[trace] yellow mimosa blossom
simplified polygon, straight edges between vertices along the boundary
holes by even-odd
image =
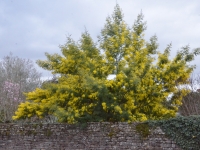
[[[102,104],[104,110],[106,110],[107,106],[106,108],[106,103],[104,101]]]

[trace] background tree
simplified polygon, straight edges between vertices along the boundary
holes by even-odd
[[[134,24],[130,29],[123,19],[123,15],[118,5],[116,5],[113,15],[106,19],[106,23],[99,37],[99,45],[94,43],[88,32],[83,33],[81,38],[78,43],[69,37],[65,45],[60,47],[63,55],[54,54],[52,55],[46,53],[47,61],[38,60],[38,65],[45,69],[52,71],[53,74],[60,74],[57,84],[52,83],[42,88],[37,88],[32,92],[26,93],[27,101],[20,104],[13,119],[19,119],[30,118],[34,116],[43,117],[50,114],[57,117],[58,121],[72,123],[94,121],[143,121],[149,119],[157,120],[158,119],[166,119],[175,116],[179,106],[182,104],[182,97],[186,95],[189,91],[183,88],[177,88],[188,83],[188,79],[195,66],[187,64],[194,59],[194,56],[200,53],[200,49],[196,49],[191,53],[188,46],[182,48],[172,60],[169,59],[171,45],[167,46],[163,53],[157,51],[158,45],[156,36],[151,37],[149,43],[144,40],[144,32],[146,28],[146,24],[143,20],[143,15],[139,14]],[[108,74],[116,74],[115,80],[107,80]],[[172,99],[167,99],[170,94],[173,94]]]
[[[188,89],[192,91],[191,92],[185,96],[183,97],[182,104],[179,108],[179,111],[180,115],[185,116],[196,115],[200,115],[200,91],[199,87],[200,83],[200,76],[198,75],[194,75],[190,78],[189,82],[190,80],[190,82],[187,86]]]
[[[9,80],[16,83],[19,83],[22,91],[26,92],[34,90],[35,88],[40,86],[41,82],[40,79],[41,75],[42,74],[38,72],[34,66],[34,64],[31,60],[27,59],[20,58],[16,56],[13,56],[11,52],[9,55],[4,57],[0,63],[0,83],[2,83],[7,80]]]
[[[31,60],[19,58],[16,56],[14,56],[10,53],[9,55],[3,58],[0,62],[0,95],[1,93],[0,102],[0,121],[3,122],[8,121],[12,121],[12,117],[18,106],[20,102],[24,102],[25,100],[25,96],[24,96],[23,92],[28,92],[34,90],[35,88],[40,86],[41,82],[40,80],[41,74],[35,69],[34,64]]]

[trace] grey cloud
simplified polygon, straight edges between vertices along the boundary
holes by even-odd
[[[61,0],[57,1],[51,0],[47,1],[35,0],[27,0],[25,1],[17,0],[0,1],[0,58],[6,55],[11,51],[17,56],[34,60],[41,59],[46,59],[44,53],[44,52],[55,53],[60,53],[60,50],[58,46],[64,44],[66,40],[66,35],[71,35],[76,40],[80,39],[81,34],[86,28],[94,39],[97,40],[97,35],[100,35],[100,30],[104,27],[106,17],[112,13],[116,4],[116,0],[83,0],[67,0],[69,1]],[[147,23],[146,39],[148,39],[155,34],[157,34],[161,52],[172,41],[172,56],[183,46],[189,44],[192,50],[193,49],[200,46],[199,42],[200,30],[200,4],[199,0],[187,1],[189,0],[180,0],[174,1],[166,0],[162,1],[158,0],[152,1],[140,0],[142,1],[125,0],[127,1],[119,0],[117,2],[118,2],[123,11],[126,22],[131,26],[133,25],[134,21],[142,9]],[[199,59],[195,59],[194,64],[200,64]],[[200,67],[197,67],[197,71],[200,72]]]

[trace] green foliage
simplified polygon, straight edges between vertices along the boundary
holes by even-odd
[[[151,132],[150,131],[149,124],[145,122],[146,123],[138,123],[135,128],[136,128],[136,130],[142,137],[143,138],[147,138],[150,134]]]
[[[151,128],[152,127],[159,126],[166,135],[174,141],[180,146],[180,148],[187,150],[199,150],[200,140],[200,116],[193,116],[185,117],[179,116],[181,117],[178,117],[166,120],[154,121],[149,121],[147,122]]]
[[[36,115],[41,118],[51,114],[57,118],[59,122],[80,123],[99,121],[97,122],[106,121],[112,122],[125,121],[130,122],[135,121],[156,120],[174,117],[181,103],[182,97],[190,91],[176,88],[187,83],[194,66],[187,64],[192,60],[199,50],[193,52],[189,52],[189,47],[185,47],[176,55],[174,59],[170,60],[169,56],[171,45],[168,46],[163,53],[157,51],[158,45],[156,36],[152,37],[149,42],[145,41],[144,36],[144,32],[146,28],[146,24],[143,20],[143,15],[139,14],[132,28],[128,27],[123,19],[123,15],[118,5],[116,5],[113,15],[107,18],[106,23],[99,37],[98,45],[94,43],[88,32],[83,33],[78,43],[69,37],[66,43],[60,47],[63,55],[53,54],[53,55],[46,53],[47,60],[37,60],[38,65],[45,69],[50,71],[54,74],[60,74],[57,83],[48,83],[41,88],[37,88],[32,92],[26,94],[27,100],[19,105],[18,109],[13,117],[14,120],[30,118]],[[108,75],[115,73],[115,79],[111,80],[107,79]],[[167,98],[171,93],[173,96],[169,101]],[[157,60],[154,58],[158,56]]]

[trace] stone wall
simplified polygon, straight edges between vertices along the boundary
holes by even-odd
[[[80,128],[80,127],[74,125],[64,124],[8,124],[0,124],[0,150],[49,150],[120,150],[124,149],[129,150],[180,150],[176,144],[172,141],[165,137],[164,133],[158,128],[152,131],[150,135],[145,139],[144,139],[136,132],[135,127],[136,123],[131,124],[125,123],[89,123],[87,127]]]

